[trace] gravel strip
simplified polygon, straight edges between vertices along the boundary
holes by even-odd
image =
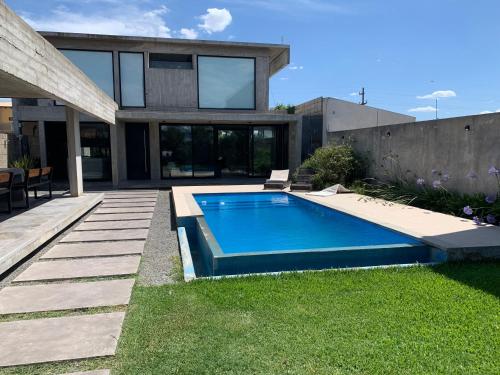
[[[144,251],[139,273],[138,283],[141,285],[159,285],[176,282],[179,278],[179,274],[178,267],[180,260],[176,229],[171,217],[170,202],[171,198],[170,191],[164,190],[160,190],[158,196],[157,203],[155,209]]]

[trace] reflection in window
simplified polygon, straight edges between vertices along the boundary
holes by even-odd
[[[199,56],[198,61],[199,106],[201,108],[238,109],[255,109],[255,60],[252,58],[233,58],[221,57]]]
[[[111,155],[110,144],[109,127],[107,124],[97,123],[80,123],[80,133],[82,156],[82,172],[84,180],[109,180],[111,177]]]
[[[253,147],[252,172],[253,176],[267,176],[270,174],[271,170],[276,163],[276,141],[275,128],[271,127],[256,127],[253,128],[252,138],[253,142],[252,147]]]
[[[214,133],[213,126],[209,126],[193,125],[192,128],[193,152],[193,159],[194,177],[214,177],[214,144],[213,137]]]
[[[160,144],[161,156],[162,178],[179,177],[192,177],[193,173],[192,168],[192,147],[191,126],[173,125],[160,125]]]
[[[101,89],[112,98],[114,98],[113,67],[113,57],[112,52],[104,51],[65,50],[59,51],[64,55],[93,81]],[[61,106],[63,103],[59,103]]]
[[[144,59],[142,53],[119,52],[120,68],[120,78],[121,100],[121,107],[145,107],[144,96],[145,95],[144,88]]]

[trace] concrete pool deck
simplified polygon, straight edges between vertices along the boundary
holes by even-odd
[[[500,258],[500,228],[492,225],[477,225],[471,220],[395,203],[369,197],[353,193],[335,195],[327,197],[312,196],[302,192],[291,192],[284,190],[288,193],[389,228],[416,238],[430,245],[448,251],[449,259],[478,258]],[[204,215],[193,198],[193,194],[201,193],[270,192],[274,190],[264,190],[262,185],[232,185],[228,186],[195,186],[173,187],[172,191],[177,218]]]

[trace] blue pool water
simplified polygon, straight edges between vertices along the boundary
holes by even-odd
[[[208,225],[224,254],[238,254],[252,252],[287,251],[309,251],[313,249],[356,247],[374,247],[388,245],[423,245],[413,238],[393,231],[389,229],[285,193],[237,193],[235,194],[196,194],[195,199],[202,210]]]

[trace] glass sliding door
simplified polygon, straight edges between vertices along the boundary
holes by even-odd
[[[276,127],[266,126],[255,126],[252,131],[251,138],[251,144],[250,146],[252,151],[251,176],[260,176],[265,177],[270,175],[271,170],[275,168],[276,164],[276,150],[277,146],[276,131]]]
[[[231,128],[225,127],[218,127],[217,132],[217,166],[218,176],[223,177],[247,176],[248,174],[249,157],[248,153],[249,139],[249,131],[247,126],[236,126]]]
[[[160,139],[161,161],[161,172],[162,178],[189,177],[193,177],[193,168],[192,164],[193,154],[193,149],[191,127],[190,125],[166,125],[162,124],[160,127]]]
[[[191,128],[192,129],[193,159],[193,165],[194,177],[215,177],[214,158],[214,126],[193,125]]]
[[[80,123],[80,130],[81,151],[82,159],[82,172],[84,180],[111,180],[111,155],[110,144],[109,125],[101,123]]]

